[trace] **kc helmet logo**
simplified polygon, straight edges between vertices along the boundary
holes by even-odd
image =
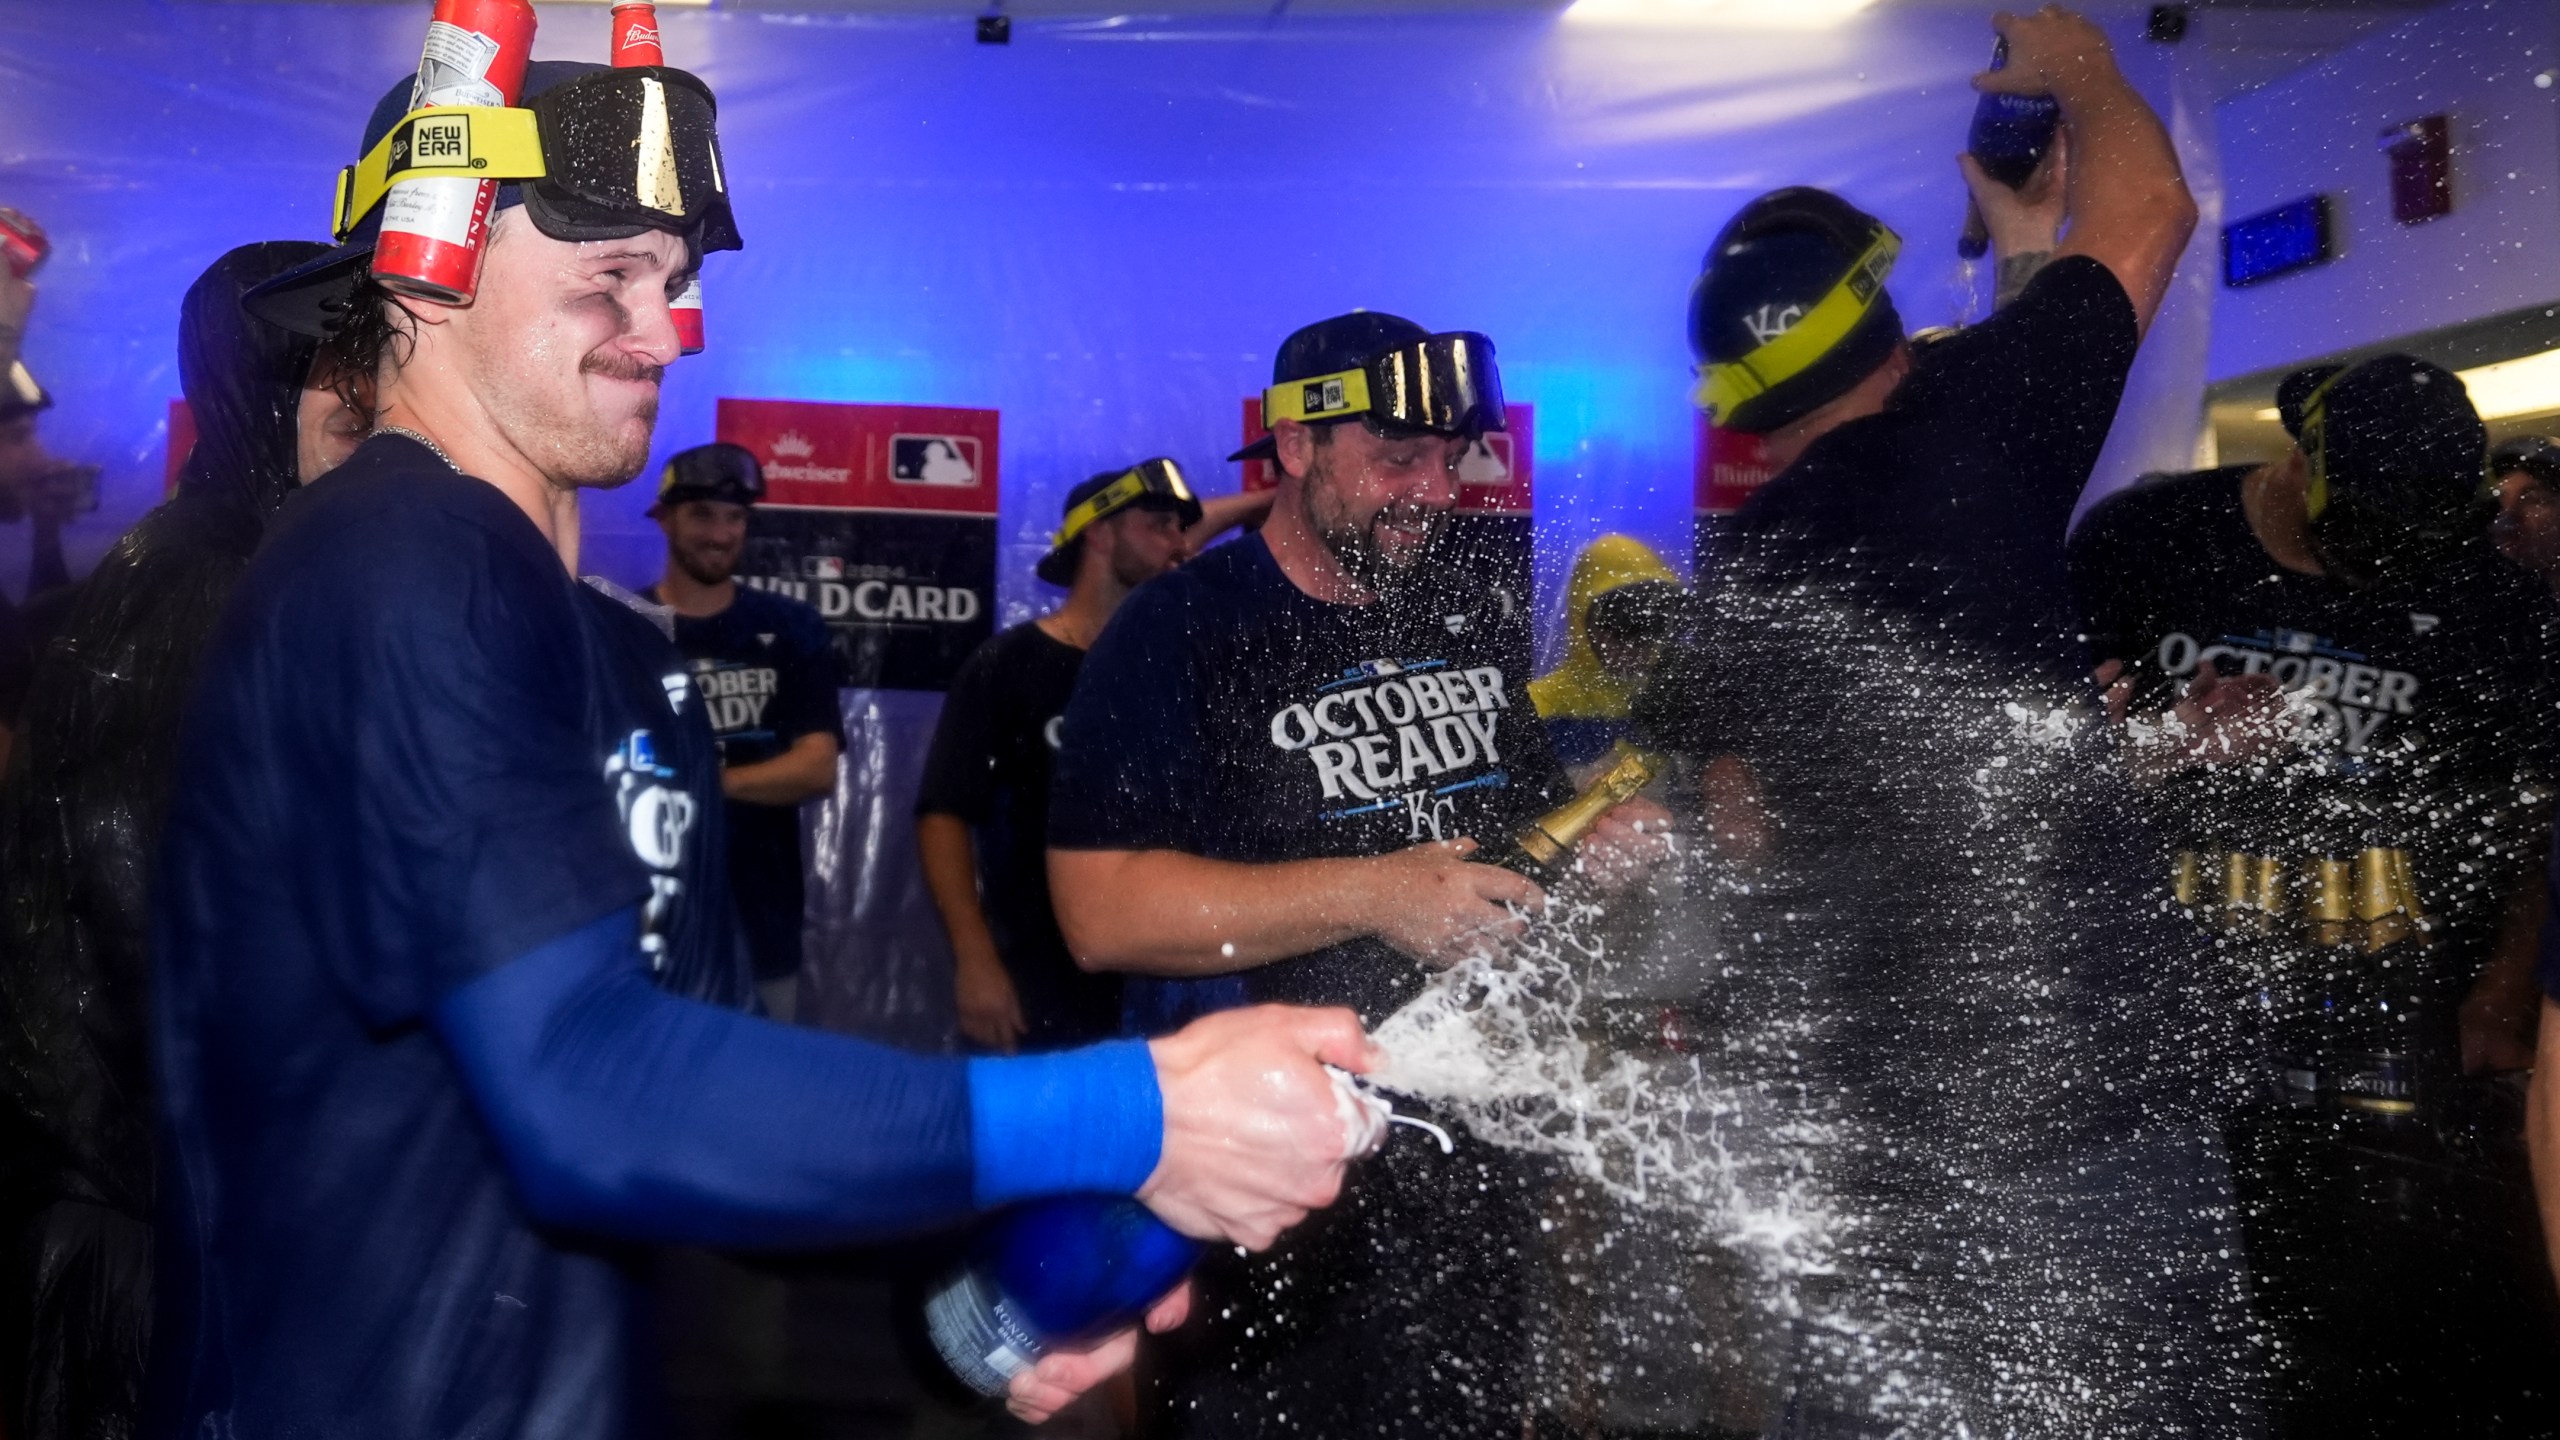
[[[1745,325],[1751,332],[1756,344],[1764,345],[1785,334],[1801,320],[1805,308],[1800,304],[1789,304],[1782,308],[1772,304],[1764,304],[1755,311],[1743,317]]]

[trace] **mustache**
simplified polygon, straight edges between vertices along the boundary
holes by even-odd
[[[649,363],[627,356],[598,351],[590,353],[581,360],[581,372],[603,375],[608,378],[658,384],[666,371],[664,366]]]

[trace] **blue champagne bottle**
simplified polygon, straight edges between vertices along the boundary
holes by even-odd
[[[1009,1380],[1054,1348],[1088,1342],[1133,1323],[1185,1276],[1203,1252],[1203,1244],[1174,1231],[1133,1198],[1099,1195],[1071,1195],[1026,1203],[1005,1211],[974,1242],[969,1258],[935,1289],[924,1305],[927,1331],[936,1352],[959,1380],[985,1395],[1002,1394]]]
[[[2051,95],[1984,94],[1979,98],[1966,148],[1988,176],[2013,190],[2023,185],[2034,173],[2050,149],[2060,122],[2060,106]],[[1963,258],[1975,259],[1987,252],[1988,238],[1977,225],[1969,225],[1958,249]],[[1989,69],[2004,69],[2008,58],[2006,38],[1997,41]]]

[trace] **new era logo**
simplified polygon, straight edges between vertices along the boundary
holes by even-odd
[[[471,159],[469,118],[466,114],[421,116],[403,125],[395,135],[387,166],[391,173],[418,166],[465,166]]]
[[[1310,415],[1316,415],[1344,409],[1347,403],[1343,380],[1336,378],[1308,384],[1303,387],[1301,410]]]

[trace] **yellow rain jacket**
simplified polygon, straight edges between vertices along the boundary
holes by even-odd
[[[1627,535],[1607,534],[1593,541],[1576,559],[1569,580],[1566,606],[1567,650],[1556,669],[1530,683],[1529,693],[1562,758],[1571,765],[1601,754],[1624,733],[1633,694],[1641,677],[1612,674],[1597,658],[1586,633],[1586,618],[1594,599],[1627,584],[1652,581],[1679,584],[1678,578],[1651,548]]]

